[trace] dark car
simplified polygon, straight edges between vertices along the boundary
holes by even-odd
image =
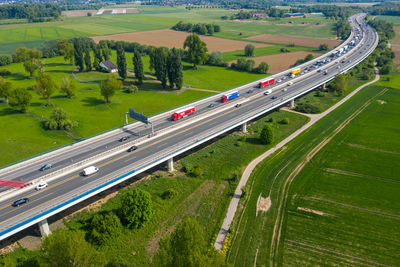
[[[42,171],[48,170],[48,169],[52,168],[52,165],[48,163],[48,164],[43,165],[39,170]]]
[[[125,136],[121,138],[120,137],[119,141],[122,142],[127,140],[131,137],[127,136]]]
[[[207,107],[211,108],[215,106],[215,104],[209,104],[209,106]]]
[[[271,99],[276,99],[277,97],[276,96],[272,96]]]
[[[21,205],[29,202],[29,198],[21,198],[23,199],[16,200],[12,205],[13,207],[17,207]]]
[[[247,91],[247,93],[252,93],[254,91],[250,89],[250,90]]]
[[[127,151],[127,152],[131,152],[137,149],[137,146],[131,146]]]

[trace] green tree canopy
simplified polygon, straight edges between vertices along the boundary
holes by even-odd
[[[99,246],[105,243],[109,239],[117,236],[121,234],[122,230],[122,226],[120,220],[116,215],[112,214],[106,214],[96,213],[91,220],[87,227],[90,231],[86,234],[88,239],[91,243]]]
[[[26,112],[30,104],[32,97],[32,96],[28,91],[26,88],[17,88],[13,90],[12,89],[9,95],[9,105],[15,109],[20,111],[22,112]]]
[[[56,86],[56,85],[52,78],[49,74],[42,72],[41,72],[37,78],[36,76],[36,80],[35,83],[33,87],[36,92],[43,97],[46,98],[48,106],[49,105],[51,105],[50,100],[51,95],[55,92]]]
[[[124,48],[121,42],[118,42],[117,45],[117,59],[118,73],[120,77],[124,80],[127,78],[127,67],[125,53]]]
[[[167,267],[180,266],[189,266],[187,267],[198,266],[210,267],[219,266],[225,266],[224,257],[212,247],[208,247],[205,241],[203,230],[199,224],[195,219],[188,217],[185,221],[178,225],[175,231],[171,235],[160,241],[160,249],[154,260],[156,266],[163,266]]]
[[[245,56],[249,57],[253,57],[255,54],[255,46],[252,44],[247,44],[245,47],[244,52]]]
[[[68,76],[67,76],[62,79],[61,84],[59,88],[61,92],[62,93],[63,93],[69,98],[75,96],[76,92],[76,87],[72,80],[69,79]]]
[[[260,138],[263,144],[271,144],[273,140],[273,136],[274,137],[272,128],[267,124],[263,127],[263,128],[260,134]]]
[[[184,49],[188,48],[188,56],[190,60],[193,64],[194,69],[198,68],[196,66],[200,64],[204,64],[207,60],[208,54],[207,55],[208,50],[205,42],[201,41],[200,37],[196,34],[194,33],[186,37],[184,44]]]
[[[133,61],[134,70],[135,76],[138,82],[138,84],[142,84],[143,82],[144,76],[144,72],[142,59],[140,53],[136,48],[134,51],[134,55],[132,59]]]
[[[139,229],[145,225],[149,221],[153,215],[152,200],[151,202],[150,194],[140,189],[135,188],[124,192],[121,198],[121,206],[117,213],[122,223],[131,229]]]
[[[42,247],[44,257],[51,266],[56,266],[87,267],[91,266],[95,267],[102,266],[105,262],[105,257],[95,249],[86,241],[84,232],[80,231],[72,231],[63,229],[54,232],[43,240]]]
[[[110,75],[108,79],[104,81],[101,81],[100,86],[100,92],[101,94],[104,98],[107,104],[108,103],[110,102],[110,98],[115,94],[115,91],[122,88],[122,82],[118,80],[117,79],[114,75]]]
[[[74,60],[74,47],[72,43],[71,43],[66,39],[62,39],[57,42],[57,46],[60,53],[64,56],[64,60],[70,62],[70,64],[73,64]]]
[[[12,89],[11,83],[5,80],[5,79],[0,76],[0,97],[3,97],[5,99],[5,103],[8,104],[8,98],[11,92],[11,87]]]

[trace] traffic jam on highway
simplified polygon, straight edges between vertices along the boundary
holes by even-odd
[[[360,38],[360,34],[357,30],[357,33],[353,40],[350,41],[349,44],[342,47],[336,50],[329,55],[322,59],[320,59],[311,64],[307,65],[302,68],[295,68],[291,70],[288,74],[283,75],[276,78],[267,78],[261,81],[252,89],[247,90],[247,94],[251,94],[257,89],[273,88],[276,85],[287,82],[285,86],[291,86],[294,84],[291,80],[304,74],[314,70],[318,69],[317,72],[323,75],[328,75],[328,71],[322,67],[332,61],[336,60],[335,64],[337,64],[336,69],[340,70],[341,66],[340,63],[350,63],[351,61],[344,56],[348,51],[355,47],[358,42]],[[171,120],[176,121],[186,117],[195,113],[196,109],[194,106],[191,106],[186,108],[176,111],[171,115]],[[226,103],[241,96],[240,91],[235,91],[227,94],[222,95],[220,99],[220,103]],[[274,91],[271,89],[269,89],[264,92],[264,95],[269,95]],[[212,108],[216,106],[216,103],[210,103],[207,108]],[[240,107],[242,103],[237,103],[234,107]],[[287,91],[287,88],[283,88],[282,91]],[[271,99],[276,99],[276,96],[272,96]],[[342,57],[341,60],[337,60],[340,57]]]

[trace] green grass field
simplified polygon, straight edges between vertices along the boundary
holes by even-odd
[[[400,17],[398,16],[392,16],[380,15],[375,17],[377,18],[375,19],[384,20],[395,25],[400,25]]]
[[[277,153],[268,158],[259,165],[253,173],[249,181],[250,193],[243,204],[242,211],[234,225],[234,241],[227,260],[236,266],[261,265],[270,265],[272,259],[280,265],[300,266],[327,265],[350,265],[354,266],[369,265],[375,266],[388,265],[395,266],[400,263],[399,251],[400,237],[398,229],[400,216],[398,198],[400,187],[399,173],[400,147],[399,136],[400,126],[398,122],[400,97],[397,77],[395,82],[384,82],[365,88],[351,99]],[[294,170],[317,145],[326,138],[347,118],[370,100],[370,104],[349,124],[312,158],[296,176],[290,176]],[[270,196],[272,205],[268,212],[255,215],[257,200],[260,194],[264,197]],[[276,224],[281,231],[280,239],[274,228]],[[274,231],[276,238],[272,241]],[[289,182],[292,177],[294,182]]]

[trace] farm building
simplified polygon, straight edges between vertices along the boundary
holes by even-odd
[[[118,69],[111,61],[107,60],[108,61],[102,61],[100,64],[101,67],[107,70],[112,73],[114,73],[118,71]]]

